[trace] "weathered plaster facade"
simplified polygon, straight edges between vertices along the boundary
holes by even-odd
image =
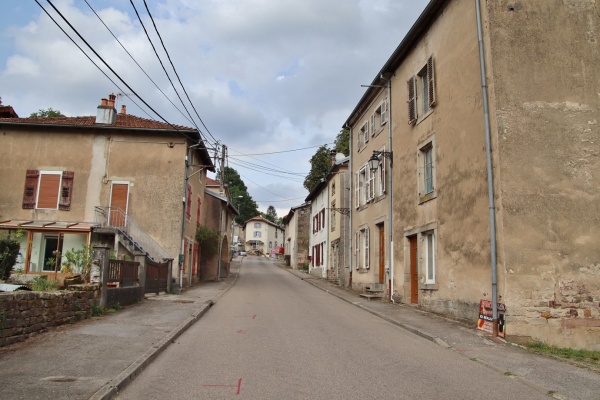
[[[506,304],[506,337],[528,337],[561,347],[600,349],[600,247],[596,246],[600,231],[600,186],[594,176],[600,169],[600,138],[597,126],[600,116],[600,56],[598,38],[600,18],[595,0],[533,0],[529,1],[481,0],[484,56],[488,94],[496,244],[498,302]],[[393,145],[394,300],[416,304],[427,310],[476,323],[480,299],[491,299],[492,286],[490,216],[486,164],[486,137],[475,4],[474,0],[432,0],[372,83],[373,87],[387,85],[382,76],[391,76],[391,114]],[[382,89],[370,87],[351,116],[353,136]],[[353,231],[376,216],[362,219],[360,207],[353,207]],[[353,151],[352,171],[356,173],[364,161],[359,148]]]
[[[204,191],[206,168],[213,170],[209,155],[204,148],[190,151],[190,165],[206,165],[204,170],[191,176],[187,182],[190,190],[184,191],[186,165],[185,161],[189,146],[196,143],[192,140],[198,134],[194,129],[182,127],[174,128],[168,125],[125,114],[118,114],[112,105],[97,107],[112,110],[114,117],[111,123],[98,123],[97,117],[23,118],[0,118],[0,133],[3,143],[0,160],[0,185],[6,189],[0,195],[0,214],[2,220],[86,223],[90,226],[97,226],[97,209],[110,207],[113,184],[119,184],[126,188],[124,212],[176,262],[181,251],[183,219],[185,218],[185,255],[194,245],[198,202],[195,197]],[[27,170],[55,172],[73,171],[69,210],[50,208],[24,208],[24,190]],[[187,255],[183,265],[182,284],[193,283],[191,274],[195,268]],[[190,206],[187,210],[181,205],[184,192],[188,194]],[[178,268],[174,268],[174,277],[179,276]],[[53,233],[45,227],[44,233]]]

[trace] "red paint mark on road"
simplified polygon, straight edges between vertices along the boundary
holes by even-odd
[[[222,388],[236,388],[236,395],[240,395],[241,391],[241,388],[242,378],[239,378],[238,381],[237,385],[232,385],[212,384],[206,384],[200,385],[203,387]]]
[[[245,330],[238,330],[237,333],[240,334],[245,334],[248,332]]]
[[[252,319],[254,320],[256,318],[256,314],[254,315],[253,315]]]

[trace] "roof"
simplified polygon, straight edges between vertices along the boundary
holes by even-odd
[[[45,117],[23,118],[0,118],[0,124],[11,124],[47,126],[48,125],[64,127],[91,127],[101,129],[105,128],[116,129],[141,129],[197,132],[197,129],[178,125],[174,125],[128,114],[116,113],[116,120],[114,124],[96,124],[96,116],[60,117]]]
[[[244,225],[252,221],[257,221],[264,222],[273,226],[279,229],[283,229],[278,225],[270,221],[259,215],[258,215],[254,217],[249,219],[250,220],[245,221]]]
[[[206,186],[220,186],[220,182],[208,177],[206,177]]]
[[[209,189],[205,189],[205,194],[207,194],[213,197],[218,199],[222,202],[226,203],[229,209],[231,209],[235,215],[239,215],[239,211],[238,210],[232,203],[228,201],[227,197],[219,193],[217,193]]]
[[[349,157],[345,157],[340,160],[335,162],[329,170],[326,176],[311,190],[309,194],[305,199],[306,202],[309,202],[317,196],[324,188],[328,186],[328,182],[334,174],[334,170],[343,165],[349,163]]]
[[[375,77],[344,124],[344,127],[350,127],[353,123],[354,118],[360,115],[374,96],[382,90],[381,86],[386,85],[387,81],[382,77],[393,74],[398,67],[404,60],[438,16],[442,8],[448,4],[451,0],[430,0],[429,3],[384,65]]]

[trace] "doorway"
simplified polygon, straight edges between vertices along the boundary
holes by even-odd
[[[111,190],[110,209],[110,226],[117,227],[125,227],[128,204],[128,198],[129,182],[113,182]]]
[[[417,235],[407,237],[409,244],[409,253],[410,275],[410,300],[411,304],[418,304],[419,300],[418,295],[418,288],[419,286],[418,275],[417,252],[418,254]]]
[[[59,235],[44,235],[43,238],[44,251],[43,249],[42,271],[47,272],[55,272],[60,271],[62,247],[62,235],[58,234]]]

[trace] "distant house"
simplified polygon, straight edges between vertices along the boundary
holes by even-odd
[[[600,28],[600,15],[594,2],[533,0],[519,2],[456,0],[432,0],[372,81],[344,125],[351,128],[351,170],[355,176],[353,183],[352,227],[355,247],[352,286],[385,280],[387,296],[400,302],[465,321],[511,336],[537,340],[561,347],[598,349],[600,341],[600,245],[600,193],[598,143],[600,56],[596,31]],[[382,173],[392,174],[393,190],[366,166],[375,151],[394,152],[381,158]],[[382,196],[393,200],[392,216]],[[496,321],[492,325],[480,316],[480,305],[483,315]],[[389,272],[386,280],[382,254]]]
[[[233,217],[240,214],[231,202],[231,197],[227,188],[223,186],[219,182],[206,177],[206,186],[203,206],[202,208],[205,215],[205,226],[213,231],[218,233],[219,239],[217,247],[212,255],[202,257],[202,252],[200,252],[201,258],[199,275],[201,280],[210,280],[219,279],[227,276],[229,272],[233,239]]]
[[[206,170],[215,171],[211,159],[196,129],[154,121],[127,114],[124,104],[118,114],[115,108],[116,96],[111,95],[97,106],[97,116],[41,118],[17,118],[16,113],[8,118],[0,118],[2,141],[0,150],[0,230],[23,231],[21,243],[22,264],[16,266],[25,272],[60,277],[64,258],[60,255],[71,249],[78,249],[87,244],[106,243],[112,247],[114,256],[129,256],[134,251],[143,251],[156,260],[171,258],[175,260],[173,275],[183,287],[189,285],[198,279],[198,261],[194,236],[197,223],[202,221],[199,206],[204,193]]]
[[[341,154],[332,154],[333,158],[333,165],[326,177],[326,182],[328,186],[328,199],[329,211],[328,230],[329,260],[327,274],[327,280],[338,283],[345,287],[351,286],[351,276],[350,267],[351,263],[350,244],[351,240],[350,223],[350,185],[349,158]]]
[[[309,250],[310,220],[310,204],[306,203],[292,208],[283,219],[286,234],[285,247],[285,255],[289,256],[290,268],[297,269],[303,268],[308,261]]]
[[[283,247],[285,232],[282,227],[260,216],[256,216],[245,222],[245,236],[246,234],[245,250],[250,253],[269,255],[276,248]]]

